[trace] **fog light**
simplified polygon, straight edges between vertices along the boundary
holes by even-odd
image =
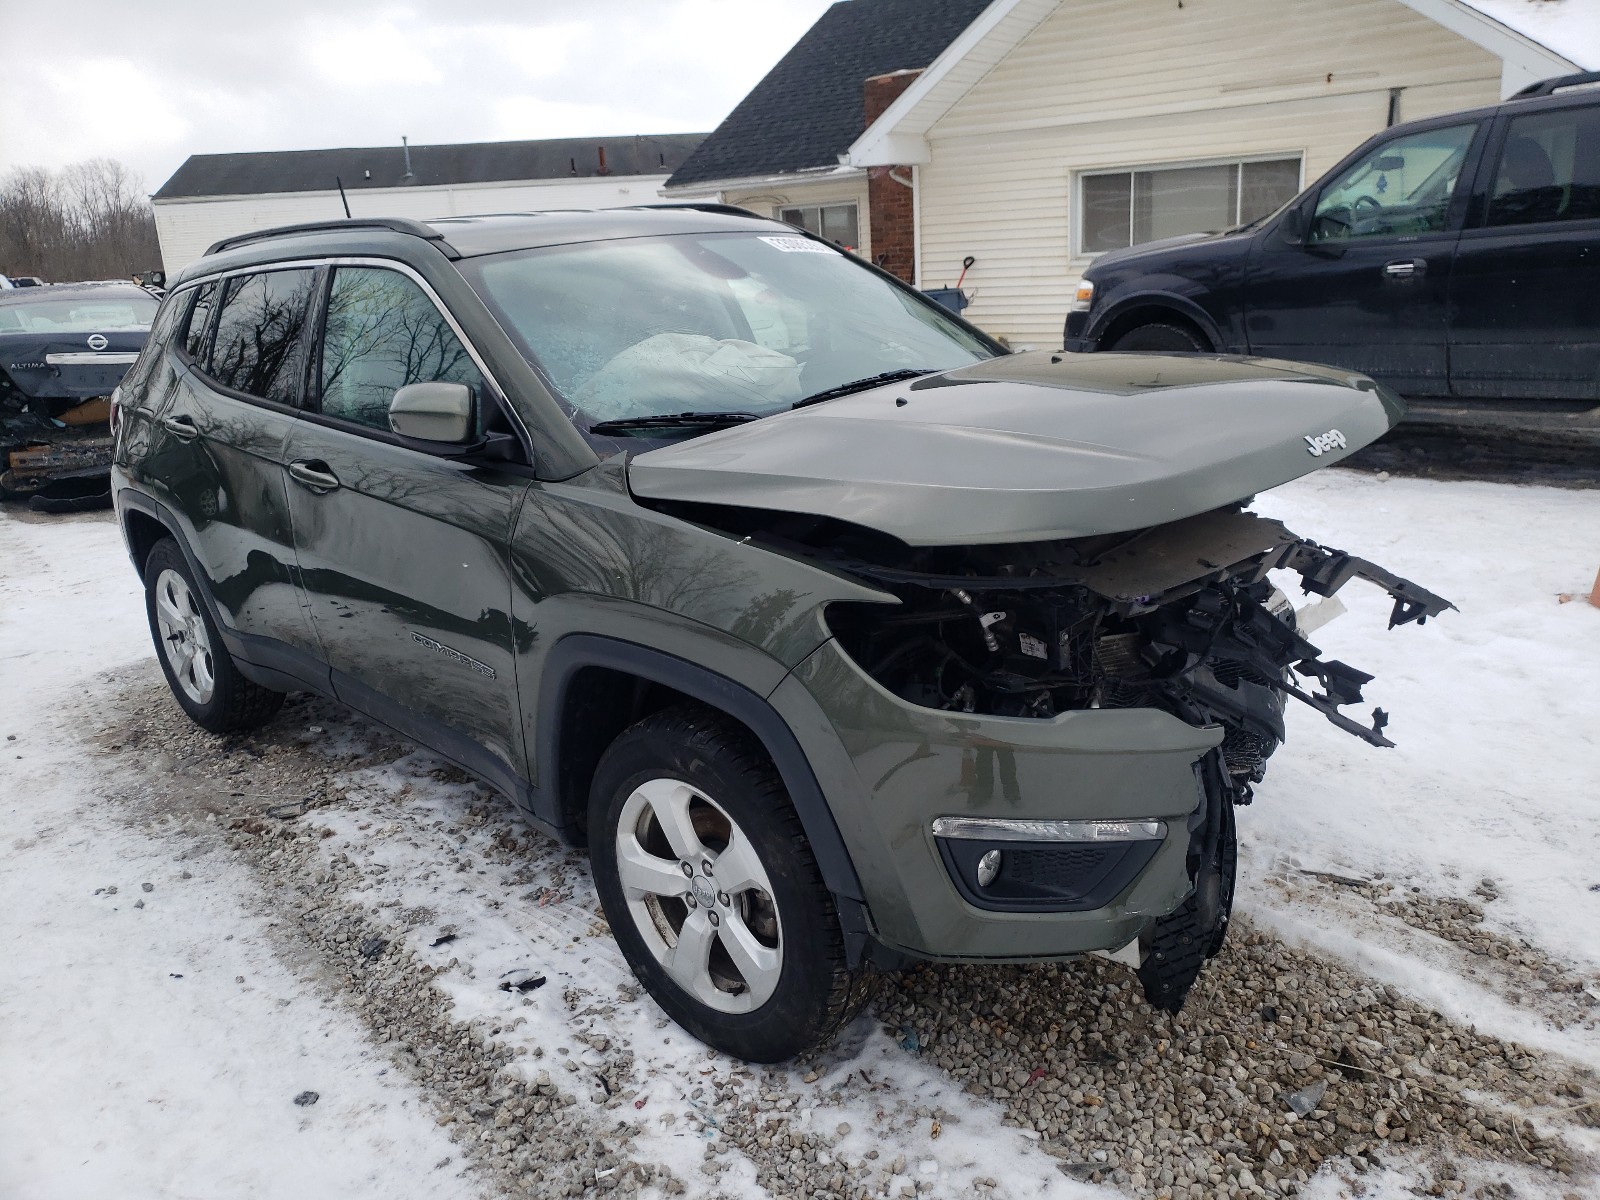
[[[978,863],[976,871],[976,877],[979,888],[986,888],[990,886],[998,875],[1002,862],[1001,852],[997,850],[991,850],[982,855]]]

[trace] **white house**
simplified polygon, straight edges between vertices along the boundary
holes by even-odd
[[[910,183],[917,284],[925,288],[952,284],[969,256],[967,318],[1018,346],[1057,346],[1075,279],[1098,251],[1151,238],[1221,228],[1273,210],[1387,124],[1499,101],[1532,81],[1600,67],[1598,0],[994,0],[850,145],[843,162],[866,171],[894,171]]]
[[[697,133],[622,137],[200,155],[191,156],[152,198],[165,271],[175,274],[217,240],[251,230],[345,216],[365,216],[436,217],[560,208],[603,208],[660,202],[659,189],[706,135]]]

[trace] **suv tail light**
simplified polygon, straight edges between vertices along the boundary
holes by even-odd
[[[113,392],[110,398],[109,421],[110,432],[114,436],[118,433],[120,422],[120,410],[121,390],[119,385]]]

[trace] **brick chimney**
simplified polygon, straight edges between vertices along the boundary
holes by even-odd
[[[868,197],[870,240],[874,260],[885,269],[908,283],[914,283],[916,277],[914,211],[909,167],[875,166],[868,170]],[[897,71],[868,78],[864,85],[865,122],[869,127],[922,72],[918,69]]]

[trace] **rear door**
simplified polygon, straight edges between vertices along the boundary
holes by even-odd
[[[1491,148],[1490,169],[1483,173],[1471,226],[1462,233],[1450,288],[1450,374],[1453,394],[1464,397],[1578,399],[1600,399],[1600,107],[1591,91],[1552,108],[1501,118]]]
[[[297,555],[337,696],[500,783],[525,774],[514,671],[508,552],[511,525],[531,477],[399,438],[390,432],[387,410],[395,392],[406,384],[436,380],[468,384],[486,420],[498,412],[492,385],[429,289],[397,263],[336,265],[328,285],[311,410],[292,432],[286,454]]]
[[[179,345],[186,370],[177,378],[170,401],[157,417],[143,483],[176,517],[219,609],[225,628],[244,640],[231,648],[256,663],[299,673],[314,662],[319,650],[297,586],[283,451],[298,417],[310,347],[308,316],[318,271],[310,266],[259,269],[200,285]],[[293,661],[281,661],[286,646]]]
[[[1331,365],[1365,372],[1407,395],[1438,395],[1447,393],[1447,307],[1452,263],[1466,199],[1462,178],[1470,178],[1486,122],[1466,121],[1410,130],[1369,148],[1333,176],[1302,207],[1301,234],[1285,236],[1282,224],[1258,240],[1245,290],[1246,330],[1252,354]]]

